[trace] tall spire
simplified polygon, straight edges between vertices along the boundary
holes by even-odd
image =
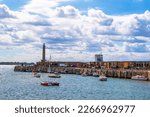
[[[43,43],[43,47],[42,56],[42,61],[45,61],[45,43]]]

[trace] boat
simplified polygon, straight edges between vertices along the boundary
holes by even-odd
[[[60,74],[56,72],[52,72],[51,69],[50,64],[49,62],[48,73],[49,73],[48,76],[50,78],[61,78]],[[50,62],[51,60],[51,55],[50,57]]]
[[[61,77],[59,73],[55,72],[52,72],[51,69],[50,64],[49,62],[48,73],[49,73],[48,76],[50,78],[60,78]],[[51,60],[51,55],[50,57],[50,62]]]
[[[59,86],[59,83],[58,82],[54,82],[45,81],[41,82],[41,85],[44,86]]]
[[[41,77],[41,74],[36,72],[34,73],[34,77],[39,78]]]
[[[48,77],[51,78],[61,78],[61,76],[59,74],[55,73],[49,73]]]
[[[102,81],[107,81],[107,77],[103,74],[99,76],[99,80]]]
[[[99,77],[99,74],[96,72],[94,72],[93,75],[95,77]]]
[[[132,80],[136,80],[147,81],[149,79],[147,77],[140,75],[135,75],[137,76],[132,76],[131,78]]]
[[[84,78],[84,76],[88,76],[87,73],[88,72],[84,72],[81,74]]]
[[[92,73],[88,71],[84,71],[81,75],[84,77],[85,76],[93,76],[93,74]]]

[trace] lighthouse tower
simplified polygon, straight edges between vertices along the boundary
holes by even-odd
[[[42,60],[44,63],[46,59],[45,58],[45,52],[46,54],[45,47],[46,49],[45,44],[46,43],[43,43],[43,47],[42,54]]]

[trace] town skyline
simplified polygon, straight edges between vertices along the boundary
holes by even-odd
[[[46,58],[48,61],[50,53],[52,56],[52,60],[59,61],[79,61],[83,62],[94,61],[94,55],[102,53],[105,61],[150,61],[150,17],[150,7],[149,5],[150,1],[144,0],[124,0],[120,1],[116,0],[110,0],[110,2],[103,0],[81,0],[83,1],[75,0],[12,0],[14,1],[6,0],[0,0],[0,61],[9,62],[7,61],[18,62],[22,61],[31,62],[36,62],[41,60],[42,44],[45,43],[46,45]]]

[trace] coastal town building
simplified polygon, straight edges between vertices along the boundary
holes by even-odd
[[[103,55],[101,54],[96,54],[95,57],[95,62],[103,62]]]

